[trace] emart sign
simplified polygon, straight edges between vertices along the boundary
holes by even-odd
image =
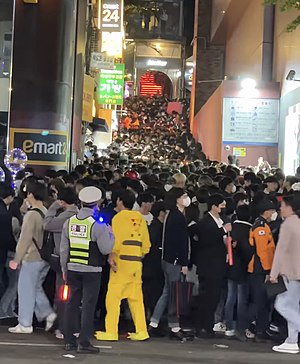
[[[28,164],[35,165],[58,166],[67,166],[68,160],[68,133],[63,131],[32,129],[10,128],[9,149],[20,148],[26,153],[28,160]]]

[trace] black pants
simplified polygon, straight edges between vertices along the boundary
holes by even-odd
[[[265,274],[255,274],[251,273],[253,274],[249,274],[249,281],[250,293],[253,303],[254,308],[253,313],[255,317],[251,317],[249,321],[251,322],[254,318],[256,321],[257,332],[262,333],[266,331],[268,327],[269,323],[270,309],[270,305],[266,291],[265,284]]]
[[[163,274],[159,274],[161,275],[156,275],[145,277],[143,279],[143,289],[144,303],[147,316],[149,312],[151,314],[152,314],[159,299],[162,293],[164,285],[164,278]]]
[[[199,276],[199,302],[198,306],[197,315],[196,328],[199,330],[204,329],[209,333],[213,332],[214,320],[214,315],[221,297],[221,292],[223,287],[224,275],[217,275],[213,276]]]
[[[76,339],[73,333],[76,332],[77,327],[75,317],[79,317],[80,311],[80,305],[82,305],[80,336],[79,341],[82,346],[88,346],[92,337],[94,332],[93,323],[95,310],[99,293],[101,281],[101,273],[95,273],[68,271],[67,280],[70,290],[70,297],[65,309],[64,332],[65,340],[66,344],[76,344]]]

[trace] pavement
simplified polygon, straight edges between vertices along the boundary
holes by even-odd
[[[79,355],[75,353],[71,353],[74,357],[65,357],[66,353],[63,349],[63,342],[55,338],[53,334],[47,333],[38,328],[32,335],[22,335],[8,334],[6,326],[0,326],[0,364],[57,364],[73,363],[104,364],[141,364],[190,363],[213,364],[221,362],[224,364],[240,364],[251,363],[260,364],[299,363],[299,355],[283,354],[274,353],[271,349],[272,344],[241,343],[234,340],[219,339],[207,340],[196,340],[192,342],[181,343],[168,340],[167,338],[161,339],[151,339],[145,342],[132,342],[122,338],[119,342],[101,342],[95,341],[94,344],[100,346],[100,355]]]

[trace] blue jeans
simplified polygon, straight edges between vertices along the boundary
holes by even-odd
[[[287,291],[277,296],[275,303],[275,309],[287,320],[288,326],[288,337],[286,342],[292,344],[298,344],[298,336],[300,332],[300,310],[299,306],[300,298],[300,281],[288,281],[284,277],[285,284],[287,288]]]
[[[180,327],[178,318],[175,313],[170,306],[171,300],[170,301],[171,289],[171,282],[176,282],[180,280],[181,266],[172,264],[162,260],[162,269],[164,274],[165,280],[164,286],[162,294],[157,303],[155,307],[154,312],[151,319],[151,322],[159,324],[161,318],[168,305],[168,326],[171,328],[175,328]]]
[[[234,329],[233,325],[233,321],[235,305],[237,304],[237,323],[236,327],[238,331],[243,332],[247,327],[247,321],[248,317],[247,313],[248,291],[248,286],[245,282],[240,284],[232,280],[228,280],[228,291],[227,300],[225,306],[225,317],[226,327],[228,331]]]
[[[19,315],[19,323],[25,327],[32,327],[33,316],[34,312],[38,321],[44,321],[53,311],[51,306],[42,286],[44,282],[50,267],[45,261],[41,261],[31,262],[23,261],[21,267],[19,276],[18,289]]]
[[[8,277],[8,285],[6,290],[0,301],[0,316],[5,317],[5,316],[9,317],[13,317],[14,315],[16,299],[17,299],[18,283],[18,270],[13,270],[9,268],[9,262],[12,258],[12,256],[11,256],[7,258],[6,269],[6,273]]]

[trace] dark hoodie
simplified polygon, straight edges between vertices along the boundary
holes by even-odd
[[[233,250],[233,266],[230,266],[228,272],[228,279],[235,281],[239,283],[244,283],[247,277],[248,265],[253,255],[253,248],[249,243],[249,238],[250,230],[252,225],[250,223],[243,221],[237,220],[233,223],[231,235],[232,237],[232,243],[237,242],[237,246]]]

